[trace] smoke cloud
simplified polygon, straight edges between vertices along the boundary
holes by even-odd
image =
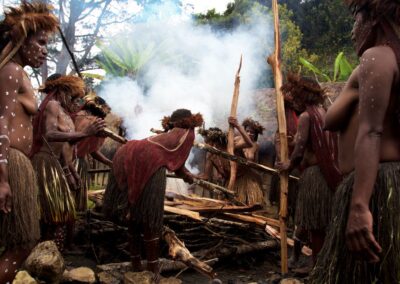
[[[239,64],[240,56],[243,55],[243,64],[241,72],[241,81],[238,112],[239,120],[249,116],[255,116],[255,108],[257,104],[253,96],[261,75],[267,69],[265,58],[270,52],[267,47],[273,44],[273,29],[269,18],[255,18],[253,24],[240,27],[229,33],[214,33],[209,27],[195,25],[191,19],[173,17],[166,20],[135,24],[130,30],[128,38],[126,32],[123,36],[131,40],[140,42],[140,46],[154,46],[157,51],[142,70],[137,79],[127,78],[109,78],[103,83],[99,93],[109,104],[114,112],[123,118],[129,139],[141,139],[151,135],[150,128],[161,128],[160,121],[163,116],[171,114],[175,109],[182,108],[190,109],[193,113],[202,112],[207,127],[218,126],[225,130],[228,126],[227,119],[229,115],[234,85],[235,74]]]

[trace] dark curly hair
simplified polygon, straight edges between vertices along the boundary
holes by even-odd
[[[184,109],[177,109],[170,115],[172,116],[166,116],[162,119],[161,124],[165,131],[171,130],[175,127],[180,128],[184,128],[186,129],[198,127],[202,125],[203,123],[203,118],[201,114],[200,113],[194,114],[192,114],[190,110]]]
[[[203,136],[206,141],[206,143],[211,143],[215,144],[220,147],[226,148],[227,144],[227,133],[221,130],[220,128],[216,127],[210,127],[209,129],[205,129],[201,128],[199,129],[198,133]]]
[[[259,122],[252,119],[253,118],[248,117],[242,122],[242,126],[246,129],[248,127],[254,129],[255,133],[255,141],[257,141],[259,135],[262,135],[265,129]]]
[[[286,100],[290,102],[303,104],[306,105],[315,105],[322,104],[324,100],[324,89],[320,86],[316,80],[309,77],[305,77],[290,73],[287,76],[287,81],[281,88]]]
[[[378,20],[384,18],[388,19],[393,22],[397,25],[400,25],[400,0],[344,0],[345,3],[349,8],[353,14],[361,10],[367,11],[368,15],[374,20]]]

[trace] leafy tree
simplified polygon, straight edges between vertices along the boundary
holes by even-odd
[[[226,11],[219,15],[214,9],[206,12],[208,13],[195,15],[196,22],[200,25],[209,25],[217,32],[229,32],[234,30],[240,25],[250,24],[254,16],[270,17],[272,16],[270,6],[271,1],[265,1],[235,0],[235,2],[228,4]],[[318,58],[314,55],[310,55],[302,46],[302,33],[300,29],[292,19],[294,15],[292,11],[288,9],[286,5],[279,5],[280,19],[280,26],[282,46],[282,53],[283,69],[286,71],[292,71],[297,70],[300,66],[298,59],[301,56],[309,58],[313,62]],[[266,56],[272,52],[271,46],[267,46],[267,43],[262,43],[265,47]]]

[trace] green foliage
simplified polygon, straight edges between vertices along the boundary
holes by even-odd
[[[246,25],[251,23],[258,16],[265,18],[267,17],[271,19],[270,23],[272,28],[272,14],[270,1],[236,0],[227,6],[227,10],[222,14],[219,14],[213,9],[204,14],[195,15],[196,23],[200,25],[209,25],[217,32],[228,32],[233,30],[240,25]],[[279,5],[280,21],[280,27],[282,47],[282,63],[283,71],[297,71],[300,67],[298,60],[299,56],[309,58],[313,63],[318,57],[314,54],[309,54],[302,46],[302,33],[298,25],[293,21],[294,15],[292,11],[288,9],[286,5]],[[259,43],[265,49],[265,57],[273,52],[273,43],[264,41]],[[260,85],[266,85],[267,74],[264,74],[264,78]]]
[[[306,58],[301,57],[299,58],[299,62],[308,70],[312,72],[316,77],[321,77],[325,80],[323,81],[331,82],[344,81],[348,79],[353,70],[353,68],[346,58],[344,54],[344,52],[340,52],[337,56],[334,63],[333,70],[333,77],[331,77],[318,68],[310,62],[305,59]]]
[[[113,39],[107,44],[103,42],[98,42],[97,46],[101,49],[101,54],[99,58],[98,63],[102,69],[104,69],[108,75],[120,77],[127,76],[132,78],[136,78],[141,75],[141,74],[151,60],[154,60],[156,57],[160,59],[167,58],[165,55],[165,46],[166,42],[157,45],[155,42],[149,41],[138,41],[122,36],[118,36]]]
[[[302,46],[302,39],[303,35],[299,27],[294,23],[292,19],[294,15],[292,11],[288,9],[286,5],[279,5],[280,28],[282,45],[282,57],[283,71],[296,71],[300,68],[298,58],[301,57],[305,57],[310,58],[310,61],[313,62],[317,59],[316,55],[312,54],[310,55]]]

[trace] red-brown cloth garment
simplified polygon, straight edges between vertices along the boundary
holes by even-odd
[[[154,173],[161,167],[165,167],[170,171],[175,171],[183,166],[190,153],[195,138],[194,129],[189,129],[175,128],[168,132],[141,140],[131,140],[120,148],[116,153],[113,160],[113,170],[117,183],[120,188],[128,187],[128,199],[131,204],[135,204],[142,192],[147,182]]]
[[[323,126],[324,124],[323,119],[319,111],[317,106],[310,106],[306,108],[309,115],[310,115],[311,127],[310,131],[312,144],[312,148],[317,158],[318,164],[325,179],[331,189],[335,190],[337,185],[341,182],[342,176],[338,167],[338,147],[337,142],[338,142],[336,133],[331,132],[323,130]]]
[[[77,143],[77,157],[79,158],[83,158],[88,155],[99,150],[103,144],[106,138],[102,137],[91,136],[86,138],[82,140]]]
[[[49,94],[48,94],[39,106],[37,114],[33,117],[33,135],[32,148],[30,153],[29,156],[31,158],[40,150],[43,144],[44,127],[45,115],[45,110],[47,106],[47,105],[53,98],[55,93],[53,92]]]

